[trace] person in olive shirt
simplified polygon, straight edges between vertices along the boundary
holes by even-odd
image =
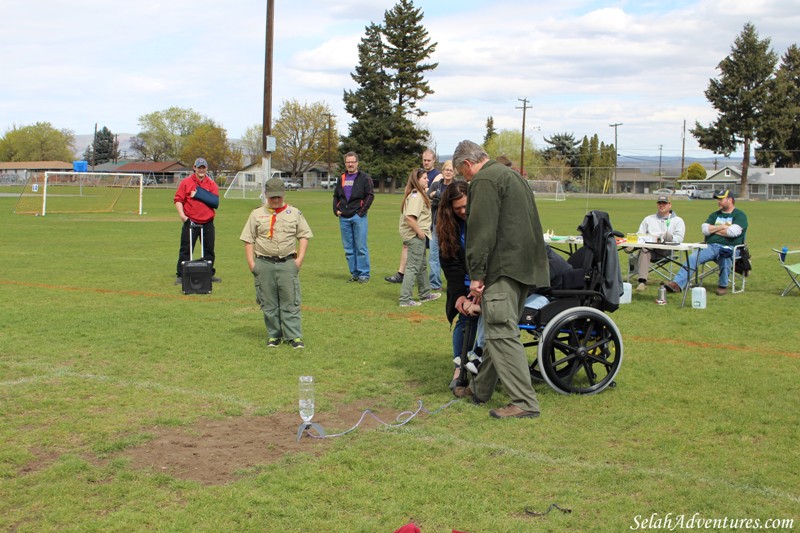
[[[268,337],[267,346],[271,348],[277,347],[284,341],[296,349],[304,348],[301,323],[301,294],[298,274],[305,257],[309,239],[314,236],[302,213],[295,207],[284,202],[285,188],[283,181],[278,178],[271,178],[265,186],[266,204],[252,211],[240,237],[244,244],[247,263],[254,276],[256,296],[263,313]]]
[[[484,150],[474,142],[466,140],[458,144],[453,157],[454,166],[469,182],[467,209],[466,260],[470,283],[470,296],[474,303],[480,304],[485,323],[484,359],[479,372],[469,387],[455,387],[454,394],[458,397],[469,397],[478,404],[491,399],[499,378],[511,402],[508,406],[489,411],[493,418],[533,418],[539,416],[540,409],[531,381],[526,353],[520,339],[518,324],[529,290],[549,286],[548,262],[542,229],[532,190],[519,173],[490,159]]]

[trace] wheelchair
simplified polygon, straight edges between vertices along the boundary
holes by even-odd
[[[611,227],[607,212],[591,211],[578,228],[583,238],[584,245],[566,259],[572,269],[551,277],[551,287],[540,292],[548,301],[543,307],[536,309],[526,307],[519,322],[522,343],[529,355],[530,376],[534,382],[544,382],[559,393],[592,395],[614,386],[623,358],[623,341],[619,329],[607,313],[617,310],[622,289],[622,282],[615,238],[623,236]],[[462,356],[461,375],[465,378],[465,356]]]

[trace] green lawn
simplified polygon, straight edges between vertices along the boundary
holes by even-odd
[[[223,199],[217,222],[217,271],[223,280],[210,295],[183,296],[173,282],[180,227],[169,190],[146,190],[143,216],[120,214],[13,216],[15,197],[0,198],[0,529],[15,531],[124,531],[154,529],[173,531],[391,531],[414,519],[425,533],[457,529],[474,532],[570,531],[624,531],[654,514],[719,519],[793,519],[800,526],[800,334],[797,323],[800,293],[778,296],[789,280],[770,248],[799,248],[800,210],[795,202],[738,202],[751,219],[748,237],[754,269],[744,294],[714,296],[715,279],[707,279],[708,307],[680,309],[674,294],[666,306],[655,305],[655,287],[612,314],[625,342],[625,357],[616,387],[594,396],[563,396],[537,383],[543,417],[535,420],[496,421],[488,418],[487,409],[460,402],[395,429],[361,429],[330,441],[321,454],[317,442],[305,437],[298,451],[245,469],[226,485],[208,485],[133,466],[126,452],[149,442],[161,428],[193,428],[198,422],[297,413],[297,376],[311,374],[317,382],[318,420],[347,406],[377,410],[388,419],[419,404],[432,411],[450,402],[451,347],[443,300],[415,309],[398,308],[399,287],[381,279],[395,271],[401,250],[397,227],[401,196],[378,195],[370,213],[371,284],[345,284],[349,276],[328,192],[288,192],[287,199],[302,209],[315,233],[301,274],[305,351],[265,349],[265,332],[239,236],[253,201]],[[616,230],[634,232],[643,216],[655,210],[655,200],[571,197],[565,202],[540,201],[543,228],[573,234],[588,209],[608,210]],[[676,200],[673,207],[687,222],[689,240],[700,240],[700,226],[717,202]],[[552,502],[573,510],[534,518],[525,509],[544,511]],[[508,403],[500,391],[488,407]]]

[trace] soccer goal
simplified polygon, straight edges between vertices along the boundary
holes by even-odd
[[[266,180],[264,173],[247,172],[239,171],[234,178],[224,193],[224,198],[229,199],[261,199],[264,188],[264,184]]]
[[[43,174],[39,173],[31,174],[17,201],[14,212],[18,214],[33,214],[43,216],[56,213],[92,213],[113,212],[142,214],[143,174],[121,173],[63,172],[48,171]]]
[[[537,200],[542,200],[565,201],[566,199],[565,193],[563,185],[560,181],[540,180],[528,180],[528,183]]]

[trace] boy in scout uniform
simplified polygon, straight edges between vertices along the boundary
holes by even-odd
[[[308,241],[313,235],[302,213],[296,208],[284,202],[285,189],[283,181],[277,177],[266,182],[265,193],[268,203],[252,211],[240,237],[244,243],[247,262],[254,279],[257,301],[262,309],[267,330],[267,347],[274,348],[285,342],[295,349],[304,348],[301,323],[301,294],[298,274],[306,253]]]

